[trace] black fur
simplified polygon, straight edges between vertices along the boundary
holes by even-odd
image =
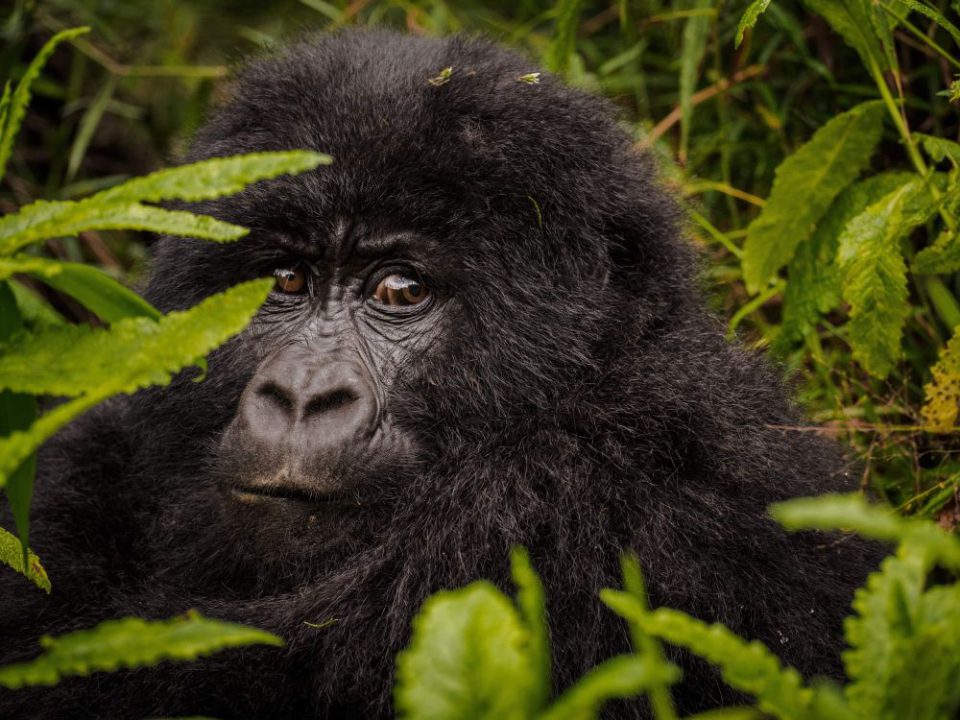
[[[596,598],[599,588],[619,585],[618,555],[632,549],[642,561],[654,605],[669,605],[764,641],[805,674],[838,676],[842,617],[874,554],[855,540],[782,532],[765,512],[772,501],[850,487],[843,458],[835,445],[796,428],[804,423],[786,397],[782,381],[762,358],[724,341],[719,323],[705,311],[696,287],[694,255],[679,235],[677,208],[604,103],[545,75],[535,84],[518,80],[535,69],[528,61],[487,42],[462,38],[422,39],[381,32],[348,32],[300,45],[245,70],[230,100],[199,133],[188,160],[258,150],[312,148],[333,154],[336,164],[299,177],[274,180],[199,209],[254,228],[250,238],[232,247],[168,238],[158,245],[148,297],[164,310],[182,308],[261,271],[252,260],[276,231],[321,239],[343,220],[430,237],[447,269],[456,311],[439,339],[406,367],[387,398],[397,422],[416,439],[417,452],[385,477],[364,477],[357,508],[322,531],[225,515],[214,481],[213,450],[262,354],[255,340],[267,317],[214,353],[202,384],[182,375],[171,386],[109,401],[66,430],[42,452],[32,538],[53,579],[53,596],[47,599],[11,572],[1,574],[0,657],[4,661],[30,657],[39,634],[79,628],[116,616],[168,617],[189,608],[270,629],[286,638],[285,649],[235,649],[204,661],[67,681],[54,689],[0,693],[0,717],[128,717],[203,714],[224,718],[376,717],[389,714],[394,654],[407,642],[411,619],[429,593],[487,577],[509,590],[508,548],[525,544],[547,588],[558,690],[598,662],[628,648],[627,628]],[[709,667],[680,654],[686,677],[676,694],[684,713],[738,700]],[[610,717],[646,717],[646,705],[640,702],[610,706]],[[450,66],[449,82],[429,83]]]

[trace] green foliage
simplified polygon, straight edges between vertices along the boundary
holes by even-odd
[[[787,159],[778,169],[771,195],[761,213],[749,228],[743,256],[744,276],[749,290],[759,291],[778,270],[790,261],[798,245],[807,240],[834,200],[866,167],[880,139],[884,109],[881,103],[873,101],[862,104],[833,119],[818,131],[811,140]],[[803,203],[796,203],[798,197],[803,199]]]
[[[948,433],[955,426],[960,408],[960,326],[957,326],[951,339],[941,353],[938,361],[931,369],[932,380],[925,387],[926,402],[922,410],[922,417],[925,424],[932,432]]]
[[[26,564],[24,564],[23,547],[19,538],[0,528],[0,560],[29,579],[39,588],[50,594],[52,588],[48,577],[38,558],[33,552],[29,550]]]
[[[67,676],[84,676],[99,671],[115,671],[122,668],[136,668],[154,665],[165,660],[190,660],[216,653],[224,649],[252,645],[282,646],[281,639],[265,631],[207,618],[192,612],[184,616],[164,621],[147,621],[135,618],[106,621],[92,629],[73,632],[57,637],[46,636],[40,640],[45,652],[33,661],[0,667],[0,686],[14,690],[25,686],[52,685]]]
[[[766,11],[770,4],[771,0],[753,0],[742,16],[737,28],[737,32],[735,41],[735,45],[739,47],[743,41],[746,30],[755,26],[760,16]]]
[[[770,716],[784,720],[950,720],[960,708],[960,581],[942,578],[943,569],[960,573],[960,540],[927,520],[905,518],[852,494],[793,500],[773,506],[770,512],[790,530],[853,530],[867,538],[898,544],[896,554],[887,558],[856,595],[845,632],[849,647],[843,658],[850,683],[843,688],[824,682],[808,684],[794,668],[785,667],[773,652],[759,642],[742,639],[721,624],[709,624],[670,608],[649,609],[638,562],[630,556],[623,557],[624,590],[602,589],[600,600],[629,623],[635,653],[612,658],[595,667],[547,708],[547,697],[531,705],[529,695],[537,676],[548,672],[549,649],[541,651],[532,640],[544,625],[542,589],[523,551],[513,552],[514,576],[519,579],[522,613],[490,583],[477,582],[461,590],[441,592],[429,599],[414,623],[413,639],[398,661],[397,707],[402,717],[435,719],[506,717],[546,720],[597,718],[605,700],[647,694],[655,720],[676,720],[669,689],[679,678],[678,670],[665,659],[658,640],[680,647],[718,667],[726,684],[755,698],[755,707],[718,708],[687,720],[740,720]],[[939,567],[942,576],[934,583],[930,574]]]
[[[110,396],[168,382],[174,374],[191,365],[203,364],[205,355],[243,328],[265,299],[271,280],[252,281],[215,295],[189,310],[165,315],[98,269],[18,251],[36,243],[89,231],[129,228],[222,241],[238,239],[247,230],[209,217],[141,204],[166,200],[200,201],[238,192],[252,182],[310,170],[331,161],[328,156],[313,152],[291,151],[211,159],[193,165],[165,170],[112,187],[79,201],[38,201],[0,219],[0,411],[0,484],[11,507],[20,539],[20,560],[15,562],[5,544],[2,559],[46,589],[50,586],[35,557],[28,552],[30,512],[36,449],[69,421]],[[75,299],[110,325],[106,329],[52,322],[27,326],[18,300],[30,295],[14,291],[15,276],[31,276]],[[14,91],[5,90],[0,106],[0,168],[4,165],[25,114],[31,85],[58,43],[86,32],[82,29],[57,34],[30,65]],[[58,396],[71,398],[37,418],[35,396]]]

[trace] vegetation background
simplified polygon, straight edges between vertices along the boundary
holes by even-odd
[[[744,283],[744,248],[749,228],[770,195],[778,165],[831,119],[887,91],[908,132],[888,116],[875,150],[841,164],[864,165],[862,175],[917,170],[917,158],[932,177],[936,160],[922,158],[914,132],[956,141],[960,128],[954,74],[959,72],[956,2],[883,0],[861,4],[891,18],[888,43],[880,33],[876,61],[849,34],[827,0],[620,0],[508,0],[272,0],[15,0],[0,18],[0,76],[16,78],[53,31],[88,24],[93,31],[59,48],[34,88],[35,95],[0,191],[0,211],[7,213],[36,199],[72,199],[158,168],[176,157],[213,102],[228,90],[230,73],[245,59],[307,33],[357,25],[384,25],[424,34],[481,33],[512,46],[581,87],[611,98],[638,141],[661,156],[664,176],[688,209],[690,237],[703,248],[707,290],[731,330],[750,345],[767,346],[794,376],[800,398],[821,428],[851,444],[864,461],[862,478],[900,509],[936,518],[950,529],[960,520],[960,459],[953,425],[959,378],[942,359],[940,382],[948,406],[935,417],[923,413],[933,368],[960,319],[960,267],[927,262],[927,274],[895,268],[908,286],[868,300],[898,305],[871,330],[851,322],[851,299],[836,275],[835,246],[815,256],[806,274],[834,285],[798,325],[789,296],[808,293],[799,259],[769,283]],[[46,243],[42,251],[60,259],[93,263],[131,284],[141,281],[151,238],[146,234],[90,232]],[[900,245],[906,262],[953,226],[928,214],[886,240]],[[34,287],[60,311],[79,322],[95,319],[78,304],[37,283]],[[777,210],[800,214],[813,200],[801,184],[779,202]],[[870,343],[887,342],[886,356],[871,364],[858,332]],[[747,8],[762,12],[737,46],[738,25]],[[897,337],[876,339],[893,322]]]

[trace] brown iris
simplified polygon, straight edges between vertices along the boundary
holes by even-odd
[[[417,278],[397,273],[393,273],[383,278],[378,284],[373,294],[374,299],[379,303],[393,307],[407,307],[419,305],[428,299],[430,293],[425,284]]]
[[[275,289],[280,292],[288,294],[297,294],[303,292],[306,287],[307,281],[306,271],[299,264],[288,267],[282,268],[278,268],[274,271],[275,281]]]

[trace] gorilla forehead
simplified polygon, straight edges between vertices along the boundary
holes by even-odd
[[[616,125],[607,103],[570,89],[545,74],[536,84],[520,79],[535,67],[523,58],[485,41],[462,38],[426,39],[381,32],[346,32],[295,46],[280,55],[254,63],[241,74],[226,105],[197,137],[190,159],[248,151],[309,148],[331,153],[336,164],[308,176],[275,180],[269,211],[313,224],[330,223],[337,214],[382,216],[394,223],[453,225],[482,224],[495,214],[500,225],[510,216],[527,228],[601,226],[648,173],[645,161],[631,153],[627,136]],[[231,202],[234,217],[264,212],[252,192]],[[452,68],[448,81],[436,81],[445,68]]]

